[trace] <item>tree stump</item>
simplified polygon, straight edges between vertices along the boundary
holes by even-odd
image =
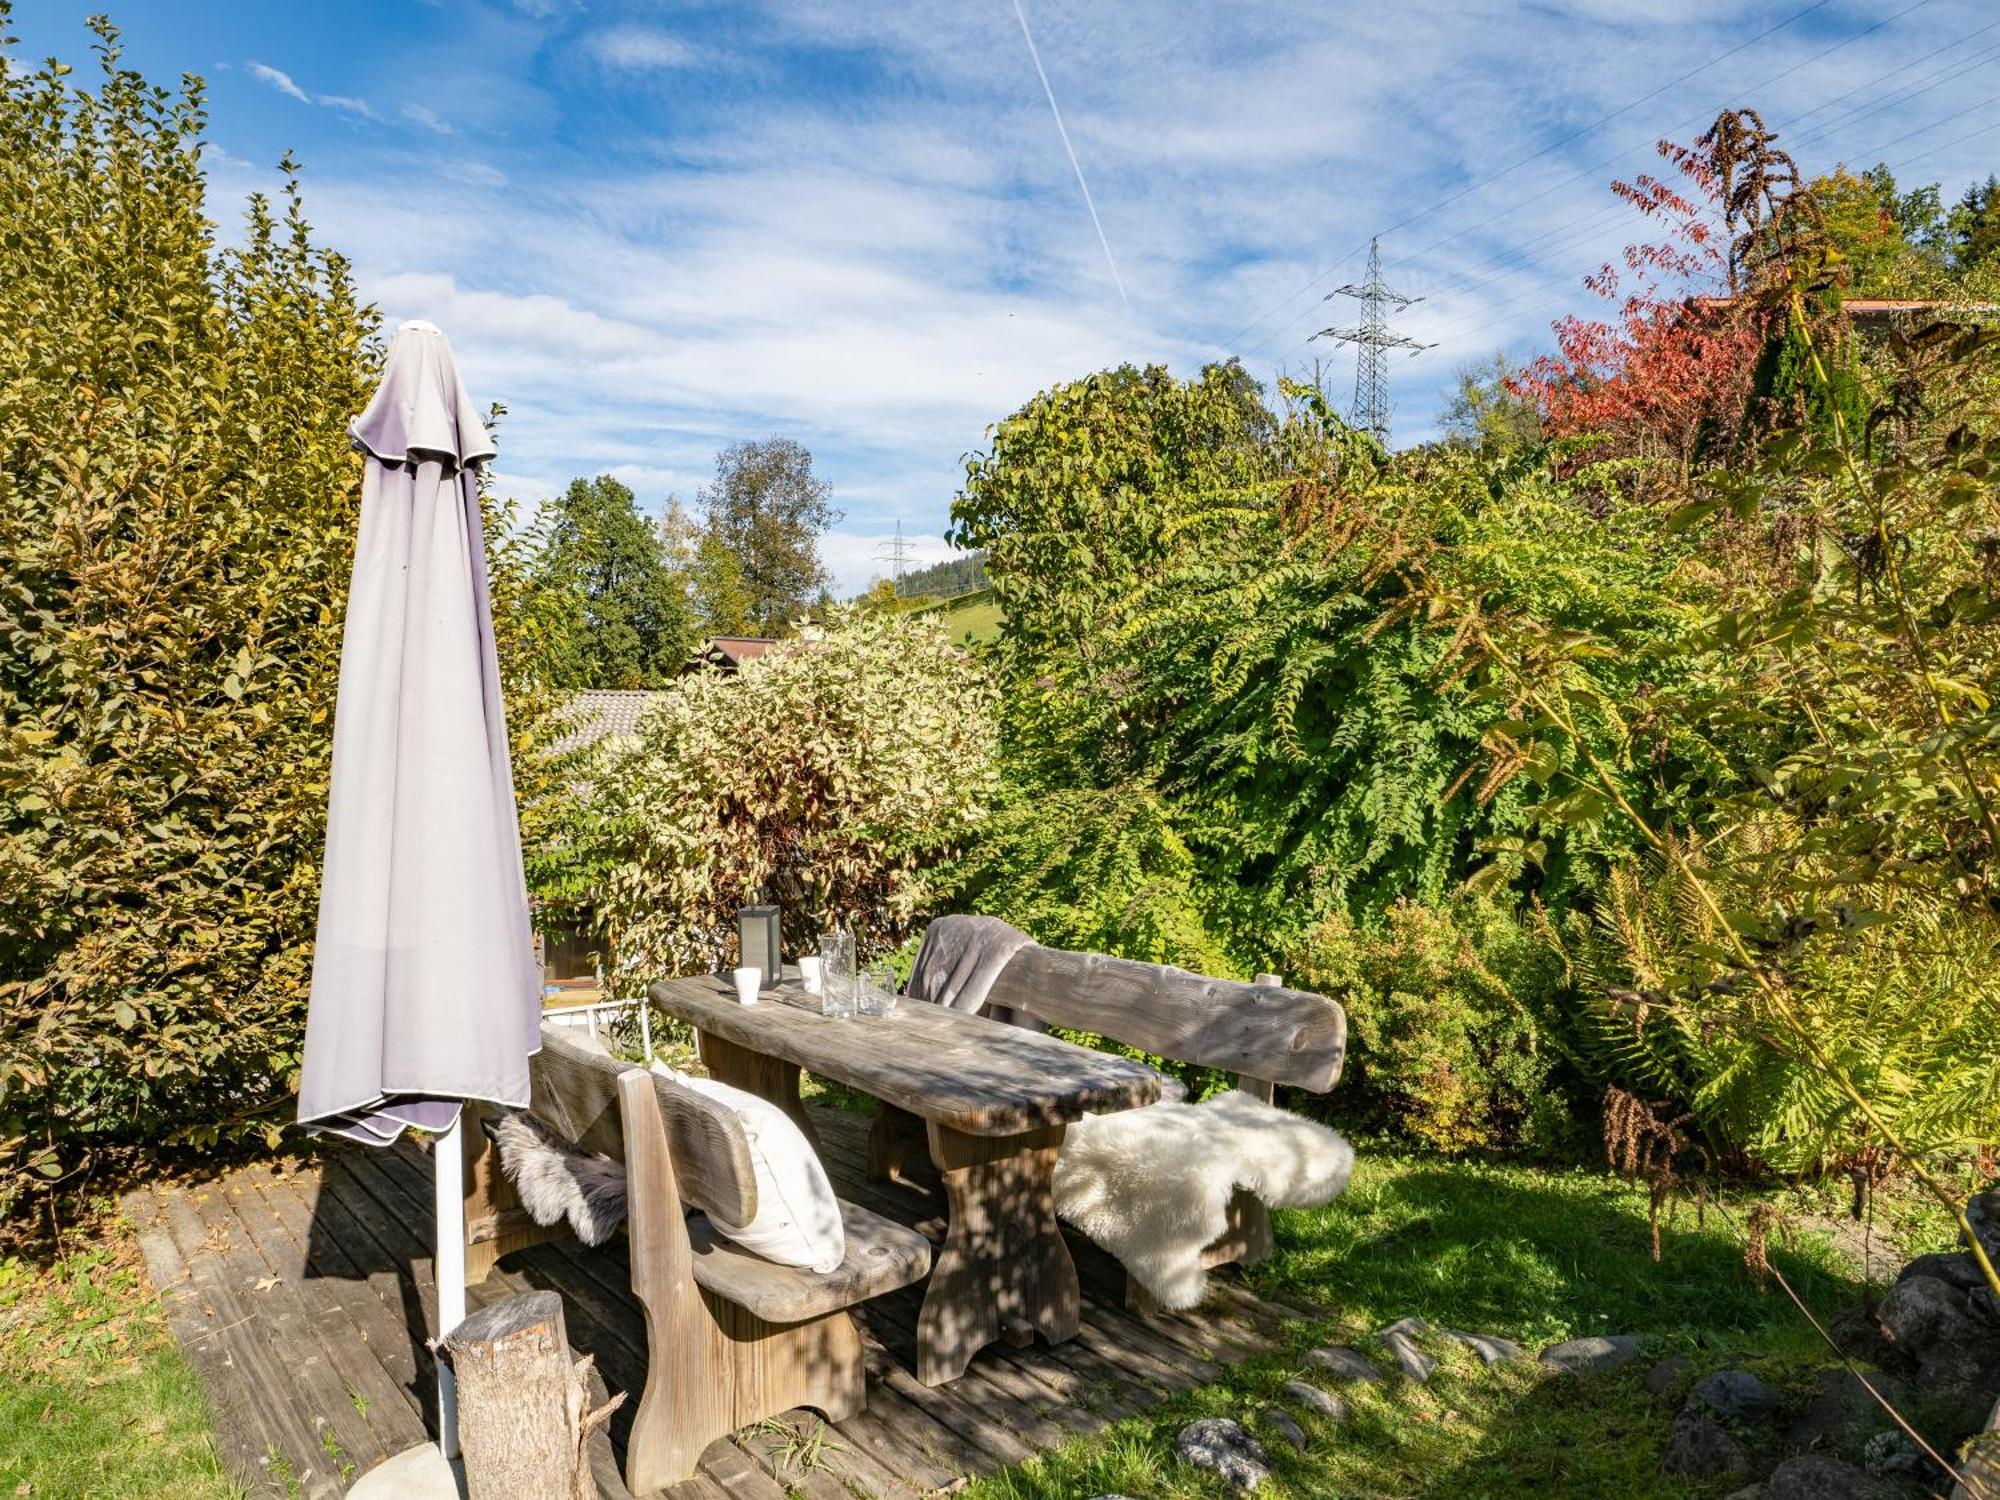
[[[459,1440],[470,1500],[595,1500],[597,1493],[585,1449],[587,1438],[624,1399],[621,1394],[593,1413],[589,1393],[590,1357],[570,1360],[560,1296],[552,1291],[537,1291],[502,1300],[473,1314],[444,1336],[443,1348],[457,1379]]]

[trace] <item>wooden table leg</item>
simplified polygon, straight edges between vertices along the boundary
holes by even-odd
[[[922,1118],[884,1101],[878,1104],[878,1111],[871,1127],[868,1149],[868,1175],[871,1180],[904,1182],[903,1169],[912,1156],[923,1149],[927,1138],[925,1123]]]
[[[967,1135],[932,1122],[928,1128],[931,1155],[942,1176],[950,1207],[950,1232],[935,1261],[918,1327],[918,1378],[929,1386],[958,1378],[979,1349],[1017,1328],[1038,1331],[1053,1345],[1074,1337],[1080,1324],[1080,1288],[1074,1264],[1061,1235],[1054,1209],[1053,1172],[1065,1129],[1059,1125],[1012,1136],[992,1137]]]
[[[820,1153],[820,1141],[815,1127],[803,1105],[799,1090],[800,1066],[755,1052],[720,1036],[697,1031],[697,1048],[702,1061],[715,1079],[754,1094],[781,1108],[800,1128],[816,1154]]]

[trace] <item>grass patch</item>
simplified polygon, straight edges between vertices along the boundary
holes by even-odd
[[[1364,1154],[1353,1187],[1326,1209],[1278,1215],[1276,1254],[1249,1276],[1259,1293],[1306,1310],[1285,1351],[1231,1370],[1219,1381],[971,1486],[966,1500],[1061,1500],[1108,1493],[1148,1500],[1224,1496],[1224,1486],[1173,1459],[1172,1440],[1183,1424],[1200,1416],[1233,1416],[1256,1431],[1277,1467],[1268,1498],[1616,1496],[1621,1500],[1727,1495],[1744,1482],[1662,1477],[1658,1468],[1672,1408],[1656,1404],[1642,1383],[1650,1364],[1672,1352],[1690,1356],[1698,1370],[1741,1364],[1801,1404],[1830,1356],[1779,1290],[1761,1288],[1743,1269],[1736,1223],[1759,1197],[1792,1216],[1819,1215],[1827,1205],[1813,1192],[1733,1193],[1701,1215],[1685,1204],[1662,1227],[1662,1261],[1653,1263],[1645,1191],[1602,1174]],[[1502,1334],[1531,1349],[1582,1334],[1641,1334],[1651,1355],[1614,1374],[1567,1378],[1526,1363],[1486,1368],[1468,1351],[1433,1332],[1423,1343],[1441,1367],[1428,1385],[1335,1386],[1297,1363],[1317,1343],[1366,1343],[1372,1331],[1409,1314],[1441,1327]],[[1822,1317],[1857,1304],[1861,1288],[1852,1267],[1824,1232],[1774,1242],[1772,1260]],[[1347,1421],[1335,1424],[1284,1403],[1277,1387],[1297,1375],[1337,1390],[1350,1404]],[[1302,1455],[1253,1420],[1262,1406],[1284,1406],[1312,1438]],[[1942,1245],[1928,1216],[1916,1215],[1914,1251]]]
[[[19,1258],[0,1259],[0,1497],[90,1500],[235,1500],[242,1492],[226,1475],[215,1452],[206,1407],[195,1374],[175,1346],[156,1302],[151,1298],[130,1240],[107,1226],[91,1247],[41,1267]]]

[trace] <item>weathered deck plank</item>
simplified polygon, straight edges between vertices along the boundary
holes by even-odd
[[[225,1464],[253,1495],[338,1496],[346,1485],[325,1433],[356,1468],[424,1439],[434,1405],[434,1373],[424,1342],[434,1331],[428,1160],[412,1147],[383,1152],[332,1150],[306,1170],[280,1173],[258,1164],[205,1184],[138,1190],[124,1205],[171,1326],[205,1385]],[[869,1375],[869,1409],[832,1429],[813,1463],[799,1457],[820,1429],[815,1415],[798,1412],[711,1446],[696,1478],[669,1491],[671,1500],[924,1500],[971,1474],[991,1471],[1214,1377],[1220,1365],[1275,1344],[1287,1314],[1226,1283],[1199,1314],[1139,1319],[1122,1308],[1122,1273],[1086,1243],[1073,1241],[1084,1291],[1081,1333],[1059,1348],[989,1346],[959,1380],[929,1388],[912,1375],[921,1284],[861,1308]],[[474,1306],[537,1286],[563,1294],[573,1343],[597,1357],[599,1393],[630,1389],[645,1372],[644,1321],[629,1291],[629,1264],[622,1239],[596,1251],[552,1243],[513,1255],[470,1297]],[[865,1123],[836,1111],[814,1109],[828,1167],[842,1196],[932,1234],[942,1233],[945,1199],[926,1163],[905,1184],[867,1181]],[[594,1443],[593,1468],[605,1500],[632,1500],[618,1475],[628,1423],[615,1419]]]

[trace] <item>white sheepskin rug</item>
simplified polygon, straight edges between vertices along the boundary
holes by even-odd
[[[1339,1133],[1233,1089],[1198,1105],[1167,1103],[1079,1120],[1069,1126],[1055,1172],[1056,1212],[1117,1258],[1164,1309],[1181,1310],[1198,1305],[1207,1290],[1201,1252],[1224,1231],[1232,1193],[1240,1186],[1273,1208],[1319,1206],[1334,1199],[1348,1184],[1353,1164],[1353,1149]]]

